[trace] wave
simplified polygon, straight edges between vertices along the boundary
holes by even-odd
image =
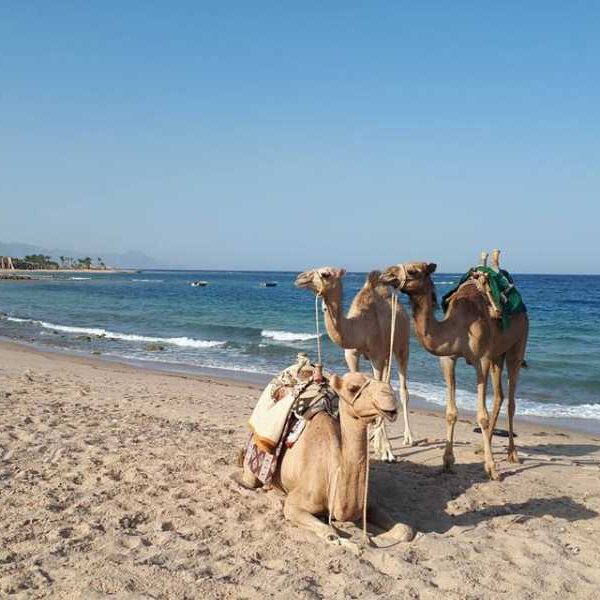
[[[135,279],[135,278],[130,281],[137,282],[148,282],[153,283],[164,282],[164,280],[162,279]]]
[[[284,341],[288,342],[301,341],[306,341],[317,338],[317,334],[299,333],[285,331],[273,330],[261,330],[261,337],[272,339],[276,341]]]
[[[73,276],[68,279],[73,280],[89,280],[93,278],[89,277],[83,277]]]
[[[516,397],[516,417],[520,415],[542,417],[596,419],[600,419],[600,404],[590,404],[568,405],[553,403],[545,403]],[[430,402],[444,406],[446,402],[446,387],[413,381],[409,385],[409,391],[424,398]],[[477,397],[475,393],[460,389],[456,389],[456,401],[458,406],[465,409],[475,411],[477,406]],[[490,404],[491,396],[488,396],[488,407]]]
[[[101,328],[60,325],[38,320],[17,318],[18,317],[6,317],[7,321],[20,322],[27,322],[39,325],[44,328],[57,331],[102,337],[107,339],[151,343],[161,343],[190,348],[207,348],[225,345],[225,341],[199,340],[183,336],[181,337],[162,337],[148,336],[115,332]]]

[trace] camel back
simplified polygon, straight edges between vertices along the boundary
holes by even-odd
[[[501,269],[497,272],[489,267],[480,266],[471,269],[462,277],[458,285],[442,297],[442,307],[445,313],[453,296],[462,285],[475,283],[487,301],[492,318],[501,320],[502,329],[506,330],[510,324],[510,317],[515,314],[528,312],[519,292],[516,288],[512,277],[508,271]]]

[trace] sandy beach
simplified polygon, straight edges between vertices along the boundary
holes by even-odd
[[[408,598],[593,598],[600,588],[600,568],[597,562],[600,534],[600,438],[517,421],[517,443],[523,463],[517,466],[505,462],[506,440],[496,438],[493,446],[502,481],[488,482],[476,451],[480,437],[472,432],[473,423],[462,414],[457,427],[456,474],[440,473],[446,422],[440,412],[412,410],[412,424],[420,444],[410,448],[401,447],[399,422],[392,426],[393,443],[399,459],[394,465],[372,461],[371,490],[397,518],[419,531],[416,540],[384,549],[365,548],[359,557],[327,544],[283,521],[281,494],[241,490],[229,477],[236,470],[235,457],[247,434],[246,422],[260,391],[259,386],[207,377],[167,374],[106,362],[42,352],[12,343],[1,343],[0,354],[0,597],[33,598]],[[341,528],[359,540],[359,529],[346,523]]]

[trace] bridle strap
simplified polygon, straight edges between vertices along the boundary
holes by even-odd
[[[374,380],[368,377],[365,382],[359,389],[349,402],[341,393],[339,396],[343,401],[353,409],[354,405],[359,398],[363,392]]]

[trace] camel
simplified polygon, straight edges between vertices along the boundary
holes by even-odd
[[[412,309],[415,333],[426,350],[439,357],[447,388],[446,418],[447,422],[447,439],[443,461],[445,470],[451,471],[454,463],[453,445],[454,429],[458,414],[455,399],[455,367],[457,359],[461,357],[477,371],[477,419],[482,432],[485,470],[491,479],[498,479],[491,449],[491,440],[504,397],[501,378],[505,360],[507,365],[509,386],[508,393],[508,415],[509,429],[508,462],[519,462],[513,438],[513,419],[515,411],[515,397],[517,382],[526,347],[529,326],[527,313],[515,314],[511,316],[509,328],[503,332],[499,320],[491,318],[486,300],[475,285],[464,285],[452,296],[444,320],[438,321],[435,317],[435,290],[431,275],[437,268],[434,263],[414,262],[389,267],[380,278],[381,283],[395,287],[409,296]],[[486,404],[487,379],[491,369],[494,391],[494,403],[491,422]]]
[[[295,283],[297,287],[309,289],[323,298],[325,306],[325,325],[330,339],[345,350],[345,360],[351,372],[359,372],[359,359],[362,354],[371,362],[374,378],[382,381],[391,367],[388,363],[389,359],[391,324],[391,294],[385,286],[379,284],[379,271],[370,272],[366,281],[353,300],[347,315],[343,315],[343,287],[342,280],[346,270],[327,267],[306,271],[298,275]],[[393,351],[399,367],[400,392],[404,422],[404,445],[413,445],[413,437],[409,423],[408,407],[407,370],[409,351],[409,319],[399,302],[397,308]],[[394,457],[383,420],[379,420],[374,428],[373,444],[375,451],[382,460],[393,461]]]
[[[365,478],[368,465],[367,428],[378,416],[393,421],[397,416],[396,398],[390,384],[371,379],[360,373],[348,373],[342,377],[333,374],[329,379],[329,384],[339,395],[339,421],[324,412],[317,413],[309,422],[297,442],[283,453],[280,465],[272,483],[287,494],[284,506],[284,516],[290,521],[303,528],[311,531],[329,543],[346,546],[355,551],[357,545],[339,536],[331,525],[331,520],[346,522],[360,520],[363,514],[365,495]],[[377,546],[411,540],[414,534],[411,527],[394,521],[375,501],[369,500],[367,507],[367,521],[386,531],[373,539]],[[234,479],[245,488],[254,489],[262,485],[245,464],[241,476],[235,475]],[[317,517],[330,515],[329,525]]]

